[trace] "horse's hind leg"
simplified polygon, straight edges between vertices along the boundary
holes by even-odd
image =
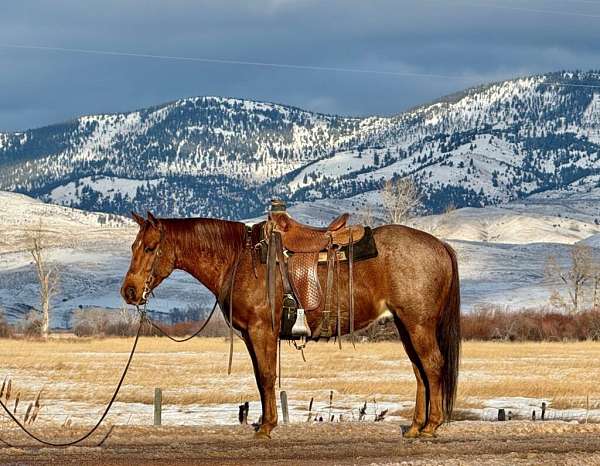
[[[410,335],[413,346],[417,354],[425,375],[425,381],[429,389],[429,412],[426,425],[421,431],[421,436],[434,436],[436,429],[444,422],[442,382],[442,372],[444,361],[437,342],[435,326],[423,325],[417,325],[412,328],[407,329]]]
[[[412,363],[417,383],[416,398],[412,423],[409,429],[403,436],[407,438],[415,438],[419,436],[421,430],[425,425],[427,418],[427,407],[428,403],[426,386],[423,380],[423,376],[421,372],[423,370],[417,354],[413,346],[405,326],[396,314],[394,314],[394,320],[399,332],[402,343],[408,356]]]

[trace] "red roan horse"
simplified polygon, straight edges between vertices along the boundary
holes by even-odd
[[[436,430],[451,414],[456,391],[460,345],[460,302],[459,279],[456,256],[451,247],[425,232],[398,225],[385,225],[374,229],[373,234],[378,250],[378,257],[354,263],[355,329],[364,328],[388,310],[392,313],[404,347],[412,363],[417,382],[416,401],[412,424],[405,437],[434,436]],[[247,237],[247,230],[243,223],[212,219],[158,219],[148,212],[148,219],[132,215],[141,228],[132,246],[131,264],[120,292],[129,304],[144,304],[149,291],[156,287],[176,269],[184,270],[196,278],[216,296],[227,320],[231,303],[233,326],[241,333],[251,357],[262,404],[262,421],[256,436],[269,438],[271,430],[277,425],[276,392],[275,394],[278,331],[272,329],[271,312],[267,298],[267,266],[253,260],[252,243]],[[319,316],[307,315],[308,325],[314,329],[318,324]],[[347,286],[340,285],[340,302],[347,303]],[[342,282],[348,280],[347,270],[341,267]],[[276,308],[281,309],[281,284],[278,280],[279,301]],[[349,321],[342,324],[342,333],[349,333]],[[279,329],[281,316],[277,315],[274,329]],[[325,270],[319,270],[320,280],[324,282]],[[347,312],[342,303],[342,315]]]

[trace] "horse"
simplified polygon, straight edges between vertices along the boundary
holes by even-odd
[[[425,232],[401,225],[383,225],[373,229],[373,236],[378,249],[377,257],[354,263],[354,328],[358,330],[366,327],[388,311],[392,314],[404,348],[412,364],[417,384],[414,412],[411,425],[403,437],[434,437],[439,426],[450,419],[456,394],[460,348],[460,295],[457,259],[454,250],[446,243]],[[269,438],[277,423],[276,393],[277,351],[281,315],[277,315],[274,326],[267,296],[267,266],[256,260],[254,242],[263,222],[248,229],[244,223],[210,218],[160,219],[148,212],[147,218],[131,213],[140,228],[132,245],[131,262],[120,292],[128,304],[140,306],[146,303],[151,292],[176,269],[190,273],[216,296],[227,322],[241,334],[251,358],[262,405],[262,418],[254,435],[258,438]],[[319,316],[307,313],[308,327],[315,328],[318,324]],[[339,286],[340,303],[347,302],[348,286]],[[343,335],[350,333],[350,321],[344,321],[339,327]],[[277,283],[278,309],[281,309],[282,295],[281,279]],[[319,265],[319,280],[324,283],[326,271]],[[341,281],[347,283],[349,272],[341,270]]]

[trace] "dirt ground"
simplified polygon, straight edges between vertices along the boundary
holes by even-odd
[[[541,422],[519,421],[500,422],[462,421],[441,427],[438,438],[429,440],[410,440],[402,438],[399,424],[390,422],[367,423],[294,424],[277,428],[271,440],[254,440],[251,426],[225,427],[116,427],[101,447],[95,446],[106,434],[106,429],[85,442],[84,447],[46,448],[36,446],[15,430],[2,430],[1,437],[19,447],[0,447],[0,463],[5,464],[67,464],[108,465],[153,464],[210,464],[214,465],[253,464],[275,465],[318,464],[358,464],[381,465],[404,464],[415,465],[430,464],[491,465],[502,464],[600,464],[600,425],[559,422]]]

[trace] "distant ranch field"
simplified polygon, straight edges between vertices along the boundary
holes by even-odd
[[[454,417],[458,420],[496,420],[498,409],[503,408],[514,419],[529,420],[534,410],[539,421],[542,402],[546,403],[545,419],[600,422],[600,343],[527,343],[465,342],[463,347],[458,396]],[[118,399],[108,419],[109,424],[139,426],[152,425],[154,387],[163,389],[163,425],[238,425],[238,405],[249,401],[249,422],[255,422],[260,414],[260,403],[249,356],[242,342],[235,338],[232,376],[227,375],[228,342],[221,338],[196,339],[184,344],[176,344],[161,338],[144,337],[140,341],[137,352]],[[412,415],[415,385],[412,369],[400,342],[358,343],[355,349],[347,342],[341,351],[332,343],[308,344],[305,363],[298,352],[286,344],[282,344],[282,372],[281,389],[288,393],[291,423],[304,423],[308,416],[309,401],[314,398],[311,416],[345,422],[358,421],[360,408],[367,407],[361,421],[371,421],[387,409],[383,421],[407,425]],[[18,417],[23,417],[28,406],[41,392],[39,415],[33,426],[41,433],[46,425],[67,425],[73,428],[89,426],[96,419],[112,394],[131,347],[132,339],[113,338],[109,339],[59,339],[43,342],[8,339],[0,340],[0,382],[11,380],[11,406],[19,393]],[[0,421],[4,428],[9,426],[4,416]]]

